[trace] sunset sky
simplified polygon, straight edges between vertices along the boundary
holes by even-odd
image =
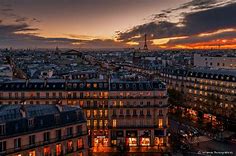
[[[102,48],[143,47],[144,34],[147,34],[149,41],[149,47],[153,49],[160,48],[187,48],[191,49],[196,48],[236,48],[236,0],[0,0],[0,48],[54,48],[57,46],[60,48]]]

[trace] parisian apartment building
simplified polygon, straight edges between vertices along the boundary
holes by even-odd
[[[60,156],[69,155],[88,156],[88,134],[86,120],[85,116],[82,109],[77,106],[58,105],[40,104],[31,105],[29,104],[16,104],[6,105],[2,104],[0,107],[0,155],[3,156],[7,155],[12,156]]]
[[[167,89],[165,84],[160,81],[126,81],[114,80],[110,81],[104,80],[85,80],[87,81],[73,80],[51,79],[45,80],[33,79],[31,80],[26,80],[4,81],[0,83],[0,101],[1,105],[6,104],[10,106],[18,103],[34,105],[42,104],[49,105],[56,104],[64,106],[79,106],[82,108],[87,120],[88,136],[88,143],[90,147],[111,146],[118,146],[122,145],[131,146],[169,146],[168,129],[169,125],[168,116],[168,104]]]

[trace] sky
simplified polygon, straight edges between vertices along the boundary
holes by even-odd
[[[144,43],[144,34],[147,34],[149,49],[182,49],[232,48],[236,48],[236,0],[0,0],[0,48],[53,48],[57,47],[62,48],[87,48],[91,49],[96,48],[142,48]]]

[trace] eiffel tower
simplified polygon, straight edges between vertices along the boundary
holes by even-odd
[[[147,41],[147,35],[145,33],[145,39],[144,50],[148,50]]]

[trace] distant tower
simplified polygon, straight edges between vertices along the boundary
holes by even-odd
[[[147,41],[147,35],[145,33],[145,39],[144,50],[148,50]]]

